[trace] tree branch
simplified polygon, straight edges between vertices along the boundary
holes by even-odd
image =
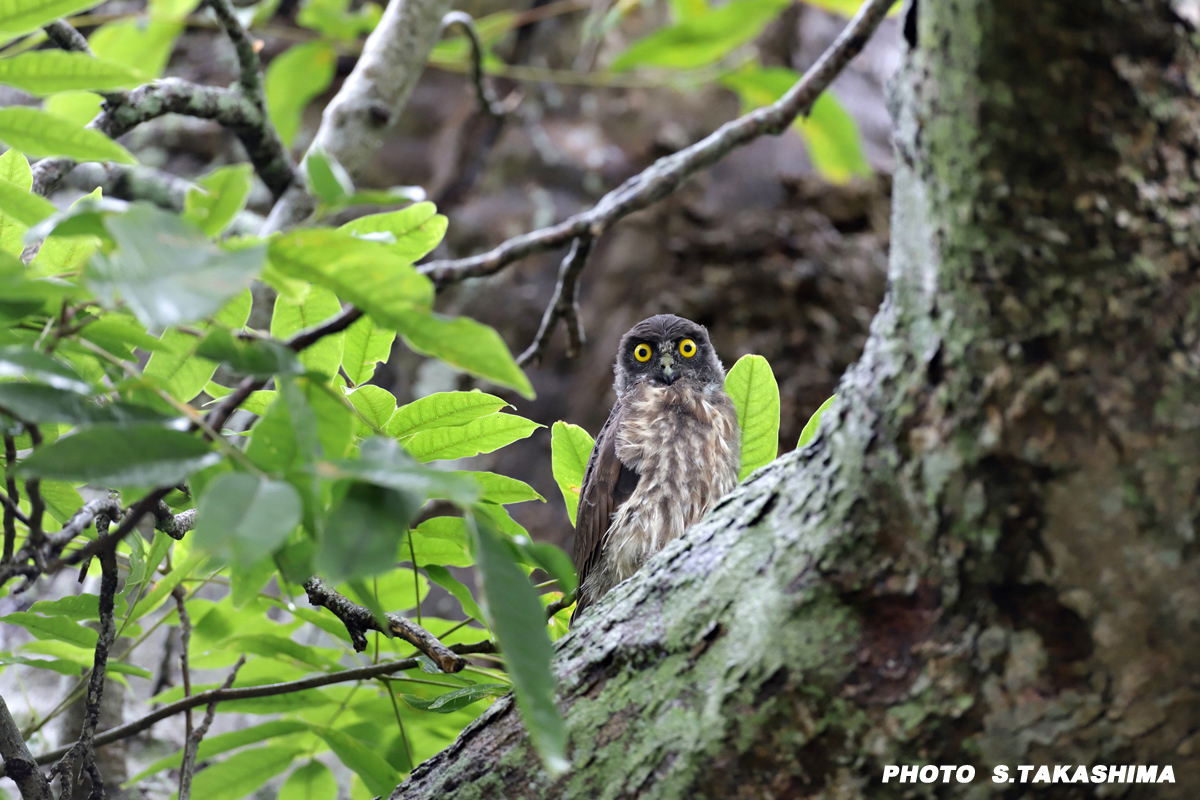
[[[892,0],[868,0],[833,44],[780,100],[729,122],[701,141],[672,155],[662,158],[603,197],[596,206],[555,225],[512,238],[485,253],[467,258],[429,262],[418,269],[440,286],[495,273],[509,264],[533,254],[560,247],[580,236],[598,237],[619,220],[671,194],[695,173],[714,164],[730,152],[765,134],[777,135],[787,129],[798,115],[808,112],[817,98],[860,51],[886,15]]]
[[[384,135],[401,113],[437,39],[442,20],[449,9],[449,0],[390,0],[377,27],[367,39],[361,57],[337,94],[326,108],[311,147],[321,149],[344,166],[353,177],[359,177],[378,148]],[[303,180],[298,180],[277,202],[264,225],[263,234],[291,228],[311,216],[316,205]]]
[[[250,37],[235,15],[232,8],[227,0],[208,0],[208,4],[215,14],[235,49],[239,65],[240,78],[239,84],[242,95],[249,100],[264,114],[266,110],[261,65],[256,44]]]
[[[2,696],[0,696],[0,754],[4,760],[3,767],[7,775],[15,781],[23,800],[54,800],[54,795],[50,783],[37,767],[37,763],[27,746],[19,728],[12,716]]]
[[[303,585],[310,603],[314,606],[327,608],[345,625],[356,650],[360,652],[366,649],[367,643],[364,633],[369,630],[379,631],[397,636],[412,644],[434,661],[443,672],[452,673],[460,671],[468,663],[422,627],[396,614],[390,613],[386,615],[388,626],[385,631],[370,610],[351,601],[331,588],[319,577],[312,577]]]
[[[584,340],[578,305],[579,284],[578,279],[585,266],[592,247],[592,237],[584,235],[574,239],[569,251],[561,263],[554,293],[544,312],[538,331],[532,343],[516,360],[522,367],[531,362],[540,363],[550,336],[557,322],[563,320],[568,333],[567,354],[570,358],[577,356]]]
[[[134,89],[119,102],[107,101],[103,111],[87,126],[116,139],[148,120],[172,113],[216,121],[236,135],[242,143],[256,171],[275,196],[279,196],[292,181],[295,171],[291,158],[270,121],[252,99],[229,89],[201,85],[176,78],[165,78]],[[48,195],[63,177],[77,164],[74,160],[66,158],[45,158],[33,165],[33,192]]]

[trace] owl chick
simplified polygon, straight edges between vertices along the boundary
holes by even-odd
[[[678,316],[663,314],[639,322],[622,337],[616,359],[614,387],[618,398],[599,434],[585,470],[577,517],[574,557],[580,588],[572,623],[582,611],[628,577],[707,512],[717,500],[736,485],[740,459],[740,434],[734,404],[724,390],[725,372],[703,326]]]

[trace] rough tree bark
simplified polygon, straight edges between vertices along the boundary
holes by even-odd
[[[1195,530],[1200,506],[1200,382],[1198,204],[1197,36],[1165,0],[922,0],[905,28],[912,47],[895,85],[897,167],[889,289],[860,362],[847,373],[817,443],[763,468],[690,533],[607,598],[558,648],[556,665],[572,740],[573,771],[554,781],[539,769],[512,704],[501,700],[447,750],[419,769],[391,797],[721,797],[1028,796],[1033,786],[990,783],[996,764],[1171,764],[1176,784],[1057,785],[1039,796],[1192,798],[1200,791],[1200,683],[1200,566]],[[882,785],[883,764],[971,764],[979,771],[973,784]]]

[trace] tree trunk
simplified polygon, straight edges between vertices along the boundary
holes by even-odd
[[[1200,382],[1197,123],[1195,34],[1165,0],[923,0],[904,28],[913,44],[895,85],[897,167],[889,288],[861,361],[848,372],[815,444],[775,461],[731,494],[707,519],[611,595],[557,649],[560,696],[571,733],[573,770],[555,781],[540,771],[512,703],[501,701],[392,797],[735,798],[1030,795],[1016,765],[1171,765],[1174,784],[1057,785],[1038,796],[1194,798],[1200,790],[1200,562],[1196,541],[1200,468]],[[973,765],[974,782],[907,786],[881,782],[886,764]],[[1017,783],[992,784],[995,765],[1007,765]]]

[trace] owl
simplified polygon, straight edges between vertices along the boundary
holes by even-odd
[[[631,328],[621,340],[614,367],[617,400],[599,434],[585,470],[577,516],[574,560],[579,578],[578,602],[572,619],[622,581],[704,515],[716,501],[736,485],[740,460],[740,433],[734,404],[724,390],[725,372],[703,326],[675,315],[652,316]]]

